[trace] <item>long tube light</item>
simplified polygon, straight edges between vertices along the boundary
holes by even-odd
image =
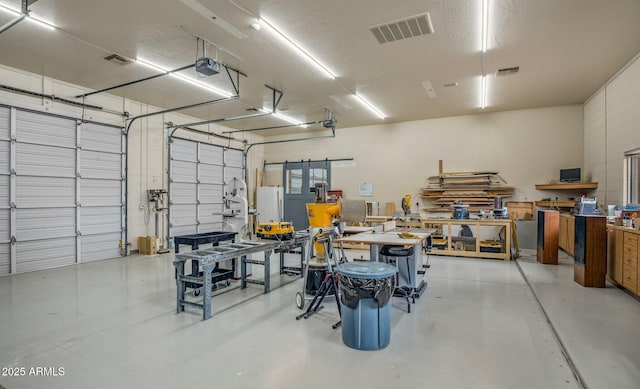
[[[362,104],[375,114],[382,119],[385,119],[385,115],[363,97],[357,93],[353,94],[360,102]]]
[[[283,114],[262,108],[261,111],[265,113],[270,113],[274,116],[289,123],[299,126],[303,128],[307,128],[308,126],[307,125],[288,116]]]
[[[490,0],[483,0],[482,5],[482,51],[484,54],[487,50],[488,44],[488,1]]]
[[[196,80],[178,73],[168,73],[172,70],[167,69],[142,58],[136,58],[136,63],[143,65],[157,71],[167,73],[171,76],[193,85],[213,92],[223,96],[227,98],[234,96],[227,92],[202,82]]]
[[[34,24],[49,30],[55,30],[56,26],[51,23],[27,14],[25,18],[27,20]],[[0,8],[4,10],[8,13],[12,14],[16,16],[20,16],[24,14],[17,10],[15,10],[7,6],[0,4]]]
[[[487,77],[488,76],[484,75],[482,77],[481,83],[482,81],[481,94],[481,109],[483,109],[486,107],[487,91]]]
[[[259,18],[259,23],[267,28],[282,40],[288,44],[293,48],[303,57],[313,64],[322,71],[333,80],[338,77],[329,69],[305,50],[291,39],[274,26],[272,23],[263,18]]]

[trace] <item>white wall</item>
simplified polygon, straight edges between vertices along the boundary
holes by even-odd
[[[414,207],[419,198],[419,189],[425,185],[427,177],[438,174],[438,160],[444,160],[444,172],[465,171],[497,171],[517,192],[511,199],[535,201],[544,197],[557,196],[561,199],[568,197],[568,193],[549,193],[535,190],[534,185],[559,178],[560,168],[583,167],[583,107],[579,105],[564,106],[472,115],[342,129],[338,128],[334,139],[269,145],[265,147],[265,157],[268,162],[332,158],[354,158],[354,162],[333,164],[331,188],[343,190],[346,198],[358,198],[357,185],[364,182],[374,184],[374,196],[366,201],[379,201],[383,212],[384,202],[395,202],[399,211],[401,197],[406,193],[412,194]],[[282,185],[282,171],[274,166],[267,170],[267,185]]]
[[[137,250],[137,237],[155,234],[153,214],[145,219],[145,212],[139,208],[140,203],[148,206],[146,195],[148,189],[168,189],[168,151],[165,123],[170,121],[176,123],[192,122],[199,119],[176,113],[170,113],[137,120],[131,127],[128,136],[128,238],[131,250]],[[112,113],[90,110],[83,112],[81,108],[67,105],[51,100],[15,93],[0,89],[0,104],[89,120],[124,127],[124,117]],[[84,88],[47,77],[0,65],[0,83],[6,85],[48,95],[74,100],[74,96],[89,91]],[[107,110],[118,112],[129,112],[131,117],[172,107],[158,108],[124,98],[104,93],[88,97],[86,103],[101,106]],[[251,149],[248,158],[248,193],[252,193],[256,168],[261,167],[263,156],[263,146],[256,146]],[[176,136],[225,146],[229,143],[213,137],[185,132],[176,132]],[[213,124],[206,127],[201,125],[198,129],[220,133],[229,128]],[[262,136],[251,134],[246,137],[249,143],[262,141]],[[231,147],[241,149],[245,146],[243,142],[232,142]],[[167,229],[166,219],[161,227],[160,236],[165,236]],[[236,137],[242,138],[242,133],[237,133]]]
[[[585,152],[584,157],[586,170],[592,175],[594,180],[601,183],[598,190],[599,203],[608,204],[623,204],[623,170],[624,152],[640,148],[640,108],[638,104],[640,100],[640,55],[633,60],[588,100],[585,104]]]

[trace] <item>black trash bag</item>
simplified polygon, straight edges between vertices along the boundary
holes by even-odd
[[[402,257],[413,256],[414,252],[414,247],[405,248],[401,246],[383,245],[380,250],[380,254],[384,256],[393,257]]]
[[[340,275],[338,281],[341,297],[341,303],[351,309],[355,309],[360,299],[372,298],[376,300],[380,309],[387,305],[393,293],[395,286],[395,276],[372,279],[356,278]]]

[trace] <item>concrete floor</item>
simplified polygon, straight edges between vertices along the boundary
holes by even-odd
[[[213,318],[204,322],[197,310],[175,315],[175,285],[171,254],[130,257],[0,278],[0,387],[15,388],[325,388],[329,384],[337,388],[576,388],[582,385],[589,388],[640,388],[640,303],[617,288],[589,289],[573,283],[571,259],[564,257],[559,266],[539,265],[530,253],[516,262],[431,256],[427,290],[408,315],[401,299],[392,299],[390,346],[378,351],[356,351],[342,344],[341,331],[330,328],[338,318],[334,300],[326,300],[325,309],[308,319],[296,321],[295,292],[302,288],[302,280],[288,276],[272,275],[273,291],[265,296],[258,285],[221,294],[213,298]],[[64,376],[35,375],[37,367],[64,369]],[[577,379],[554,333],[554,328],[577,371]],[[17,368],[25,368],[24,377],[6,377]],[[276,255],[272,262],[277,269]]]

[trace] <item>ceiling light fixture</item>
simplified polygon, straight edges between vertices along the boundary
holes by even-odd
[[[382,119],[385,119],[385,115],[374,106],[370,103],[367,100],[357,93],[353,95],[366,107]]]
[[[277,36],[294,48],[298,53],[320,69],[328,76],[333,79],[338,78],[335,74],[319,61],[309,54],[309,53],[287,36],[278,29],[270,22],[263,18],[258,21],[265,26]]]
[[[296,120],[286,115],[263,108],[262,107],[261,111],[265,113],[270,113],[274,116],[280,119],[295,125],[301,126],[303,128],[307,128],[308,126],[299,121]]]
[[[484,54],[487,50],[488,44],[488,1],[490,0],[483,0],[482,5],[482,51]]]
[[[183,81],[223,96],[227,98],[234,96],[227,92],[207,84],[188,77],[181,74],[174,73],[170,73],[171,70],[165,68],[155,64],[147,60],[140,58],[136,58],[136,63],[138,63],[154,70],[166,73],[171,76],[179,79]]]
[[[483,109],[486,107],[487,91],[487,76],[483,74],[481,81],[482,82],[481,91],[482,96],[481,97],[481,109]]]
[[[39,18],[34,17],[28,14],[27,14],[25,18],[27,20],[38,26],[45,28],[49,30],[55,30],[56,26],[50,23]],[[0,8],[4,10],[8,13],[12,14],[16,16],[20,16],[25,15],[21,12],[13,9],[7,6],[0,4]]]

